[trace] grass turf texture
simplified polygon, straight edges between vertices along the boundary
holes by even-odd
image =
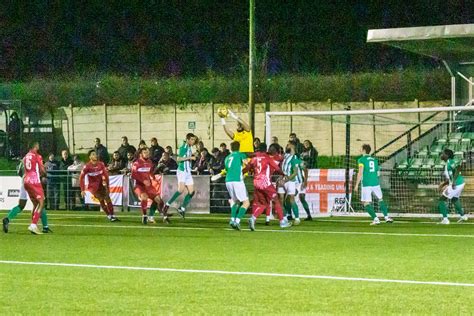
[[[139,213],[123,213],[119,223],[109,223],[99,213],[75,212],[50,212],[50,224],[55,233],[33,237],[26,229],[29,221],[26,213],[20,215],[10,226],[10,233],[0,235],[0,260],[187,269],[259,272],[407,280],[474,283],[474,224],[435,225],[426,219],[414,220],[401,219],[392,225],[368,226],[368,219],[352,218],[333,218],[306,222],[285,232],[279,232],[276,220],[270,227],[263,226],[260,219],[257,232],[227,230],[227,217],[217,215],[205,216],[192,215],[184,221],[174,217],[172,225],[141,225]],[[115,270],[91,268],[0,264],[0,287],[2,291],[0,314],[28,313],[51,314],[82,314],[231,313],[275,313],[290,314],[301,313],[362,314],[468,314],[474,312],[474,287],[457,287],[442,285],[404,284],[341,280],[303,279],[304,278],[149,271]],[[364,235],[371,232],[401,234],[397,235]],[[429,236],[407,234],[431,234]],[[434,235],[458,235],[448,237]]]

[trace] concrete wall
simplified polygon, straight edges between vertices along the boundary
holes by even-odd
[[[186,133],[193,132],[201,138],[209,150],[223,142],[229,143],[216,112],[222,104],[181,104],[179,105],[167,105],[145,106],[135,105],[113,106],[101,105],[89,107],[71,106],[63,109],[67,118],[62,121],[64,138],[71,151],[78,153],[85,152],[93,146],[95,137],[99,137],[111,153],[120,146],[121,136],[128,136],[130,143],[136,146],[142,138],[148,143],[151,137],[157,137],[162,146],[170,145],[175,149],[181,143]],[[286,141],[290,132],[294,131],[302,141],[308,139],[312,141],[321,155],[343,155],[345,151],[345,116],[336,117],[325,116],[323,117],[276,117],[272,119],[272,135],[278,137],[281,144]],[[325,102],[256,104],[255,136],[263,140],[265,133],[265,108],[270,111],[318,111],[343,110],[349,103],[352,109],[379,109],[429,107],[449,105],[449,101],[425,102],[365,102],[339,103]],[[408,123],[406,124],[391,123],[384,125],[376,125],[374,130],[372,123],[372,116],[354,117],[351,126],[352,141],[351,152],[358,153],[361,143],[369,143],[378,148],[410,128],[410,122],[416,123],[419,116],[411,114],[388,117]],[[225,104],[245,120],[249,119],[247,104]],[[195,122],[195,130],[188,129],[188,122]],[[227,123],[232,127],[236,125],[230,118]],[[427,125],[422,127],[422,132],[431,127]],[[420,114],[421,120],[430,114]],[[395,146],[402,146],[402,140]],[[384,119],[377,117],[377,122]]]

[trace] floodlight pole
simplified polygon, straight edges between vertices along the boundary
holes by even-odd
[[[249,85],[249,122],[251,129],[253,135],[255,136],[255,113],[254,90],[254,75],[255,67],[254,65],[256,52],[255,39],[255,0],[249,0],[249,77],[248,81]]]

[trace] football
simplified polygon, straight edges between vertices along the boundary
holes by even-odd
[[[228,115],[228,111],[227,107],[223,106],[218,108],[217,113],[221,118],[226,118]]]

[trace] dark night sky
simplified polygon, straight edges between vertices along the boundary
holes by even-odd
[[[102,72],[162,76],[191,76],[204,74],[209,70],[225,74],[242,73],[246,71],[248,40],[248,1],[227,1],[127,1],[127,5],[117,1],[14,1],[2,4],[0,11],[0,77],[4,79],[25,79],[35,76],[53,76],[59,74],[82,74]],[[259,70],[267,74],[312,72],[329,73],[344,71],[363,71],[421,65],[429,67],[431,62],[392,49],[364,43],[369,28],[405,27],[410,26],[471,23],[474,19],[474,1],[449,0],[375,1],[284,1],[256,0],[257,33]]]

